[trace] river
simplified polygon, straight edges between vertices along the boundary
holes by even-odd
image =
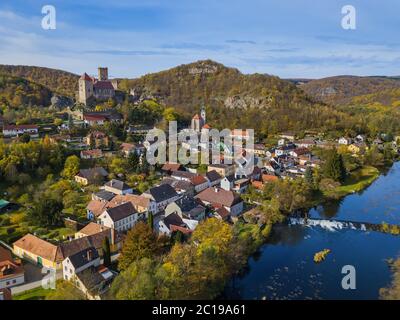
[[[269,241],[249,260],[248,267],[241,275],[231,280],[224,293],[224,297],[230,299],[379,299],[379,289],[389,284],[391,279],[391,273],[386,259],[399,257],[400,253],[400,236],[396,236],[372,231],[355,230],[349,229],[335,230],[324,228],[320,226],[281,225],[274,227]],[[386,173],[381,175],[371,186],[359,193],[350,195],[341,200],[311,209],[309,213],[312,218],[375,223],[387,222],[393,224],[400,224],[400,162],[396,162]],[[355,267],[356,273],[356,289],[344,290],[341,285],[344,276],[341,272],[344,265],[351,265]],[[323,262],[317,264],[312,260],[315,253],[326,248],[332,250]]]

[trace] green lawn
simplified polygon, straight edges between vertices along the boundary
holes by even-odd
[[[361,168],[352,172],[346,180],[344,184],[338,187],[333,190],[323,193],[329,197],[340,197],[357,192],[361,191],[367,187],[374,181],[379,177],[380,173],[378,169],[374,167],[370,166],[365,166]]]
[[[13,296],[13,300],[44,300],[48,294],[53,290],[49,289],[45,289],[41,287],[40,287],[25,292],[20,294],[15,295]]]

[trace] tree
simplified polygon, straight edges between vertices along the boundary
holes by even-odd
[[[129,169],[134,172],[137,172],[139,168],[140,164],[140,158],[138,154],[135,151],[131,153],[128,158]]]
[[[28,217],[35,225],[39,225],[44,227],[57,226],[61,225],[62,221],[61,212],[63,208],[62,203],[54,199],[48,198],[41,198],[38,202],[34,203],[33,207],[28,209],[27,213]]]
[[[305,173],[305,176],[304,177],[306,182],[309,186],[313,186],[314,184],[313,170],[312,169],[310,166],[307,166]]]
[[[400,300],[400,258],[390,264],[393,274],[392,282],[388,287],[380,289],[380,298],[384,300]]]
[[[119,269],[124,270],[128,268],[130,264],[142,258],[150,258],[154,257],[157,251],[157,240],[156,236],[152,230],[149,225],[143,222],[139,222],[128,232],[123,246],[119,260]]]
[[[19,141],[23,143],[27,143],[30,142],[31,138],[29,134],[27,133],[22,134],[19,138]]]
[[[62,176],[68,179],[73,179],[75,175],[79,172],[80,166],[80,160],[76,155],[72,155],[67,158],[64,165],[64,169],[62,172]]]
[[[147,221],[149,226],[153,231],[154,227],[154,218],[152,213],[150,212],[148,212]]]
[[[56,289],[51,291],[46,297],[46,300],[85,300],[85,297],[82,292],[72,284],[72,283],[65,280],[60,280],[56,282]]]
[[[147,258],[143,258],[133,262],[123,271],[116,277],[111,286],[110,293],[112,298],[120,300],[152,300],[157,299],[156,292],[157,294],[157,281],[156,277],[157,269],[157,265],[154,260]]]
[[[103,252],[103,256],[104,264],[107,268],[108,267],[111,265],[111,255],[110,242],[108,237],[105,237],[103,241],[102,248]]]
[[[346,170],[344,164],[342,155],[338,153],[336,149],[335,149],[330,152],[329,153],[323,167],[323,174],[325,178],[329,178],[335,181],[341,182],[341,183],[345,181],[346,175]]]

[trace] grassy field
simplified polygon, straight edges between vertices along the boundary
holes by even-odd
[[[347,178],[344,184],[338,187],[333,190],[328,191],[324,193],[325,196],[332,197],[336,198],[346,196],[346,195],[362,191],[378,178],[380,174],[378,169],[374,167],[370,166],[365,166],[351,173]]]
[[[44,300],[46,297],[51,291],[51,289],[45,289],[41,287],[40,287],[25,292],[20,294],[16,295],[13,296],[13,300]]]

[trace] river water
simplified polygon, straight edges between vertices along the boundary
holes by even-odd
[[[396,236],[372,231],[354,230],[350,229],[334,230],[318,226],[285,225],[274,227],[269,241],[261,248],[257,254],[250,258],[248,267],[241,276],[236,277],[230,282],[225,291],[224,297],[230,299],[379,299],[379,289],[389,284],[391,279],[391,273],[387,263],[387,259],[400,257],[400,236]],[[400,224],[400,162],[396,162],[389,171],[382,175],[368,188],[360,193],[348,196],[340,201],[330,203],[310,210],[309,215],[313,218],[375,223],[387,222],[393,224]],[[343,289],[341,283],[344,276],[341,272],[344,265],[351,265],[355,267],[356,275],[356,289]],[[323,262],[317,264],[312,260],[315,253],[326,248],[332,250]]]

